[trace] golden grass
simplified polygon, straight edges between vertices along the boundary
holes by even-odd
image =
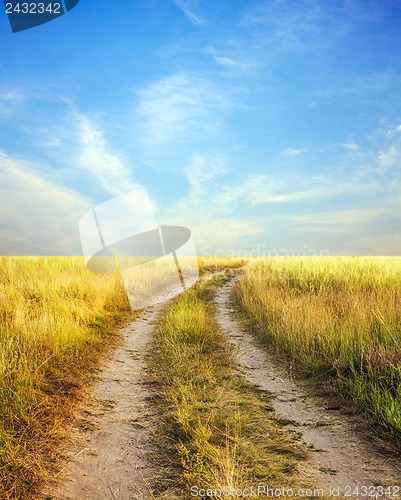
[[[54,258],[50,257],[0,257],[0,498],[6,500],[26,499],[35,497],[45,477],[49,475],[57,457],[56,445],[65,435],[83,386],[100,361],[101,354],[106,346],[117,339],[113,327],[113,321],[129,311],[129,304],[121,277],[117,274],[111,275],[91,272],[86,268],[83,258],[75,257]],[[214,270],[217,261],[224,262],[228,266],[236,266],[235,259],[215,259],[209,262],[209,270]],[[146,296],[146,286],[137,292]]]
[[[168,480],[161,481],[161,485],[168,488],[174,480],[186,489],[188,496],[193,488],[202,488],[226,492],[263,483],[278,487],[300,485],[301,481],[296,464],[303,456],[297,446],[288,439],[273,419],[271,409],[262,396],[249,387],[238,374],[234,366],[232,349],[226,337],[220,330],[214,318],[213,299],[216,287],[221,279],[209,275],[203,278],[196,287],[179,296],[165,308],[156,336],[151,356],[151,366],[161,394],[161,401],[158,406],[160,414],[160,442],[167,443],[167,463],[176,462],[178,468],[175,472],[170,470]],[[215,498],[223,498],[224,495],[213,494]]]
[[[96,274],[87,270],[83,258],[9,258],[1,257],[0,263],[0,499],[27,499],[34,496],[49,468],[49,461],[56,458],[55,444],[64,435],[86,374],[99,362],[100,353],[113,337],[112,321],[130,309],[120,278],[116,275]]]
[[[199,266],[201,275],[206,273],[226,271],[227,272],[235,272],[235,270],[244,266],[247,261],[246,259],[233,256],[215,256],[217,257],[200,256],[198,259]]]
[[[243,309],[255,325],[264,341],[291,355],[298,367],[313,374],[323,374],[333,376],[343,393],[352,398],[367,412],[395,435],[401,436],[401,258],[397,257],[348,257],[300,257],[296,258],[267,258],[250,261],[245,268],[245,273],[235,291]]]

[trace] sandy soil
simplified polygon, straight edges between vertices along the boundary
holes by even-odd
[[[326,493],[332,488],[340,487],[339,491],[341,496],[347,492],[346,487],[388,485],[401,485],[401,462],[395,458],[384,454],[357,432],[355,418],[343,414],[338,406],[331,407],[327,399],[314,395],[307,381],[295,380],[289,368],[279,364],[276,358],[268,354],[265,350],[258,347],[251,335],[243,330],[233,318],[229,297],[234,280],[219,289],[216,299],[218,310],[218,320],[237,348],[237,358],[240,369],[248,381],[273,395],[272,401],[277,417],[290,422],[287,428],[296,435],[300,433],[303,444],[309,451],[305,473],[314,481],[317,486],[324,489]],[[401,496],[401,489],[392,491]]]
[[[60,477],[60,486],[53,491],[46,493],[50,498],[60,500],[126,500],[151,498],[148,485],[149,479],[156,473],[147,463],[146,454],[149,449],[151,431],[155,417],[149,404],[149,400],[152,396],[152,387],[146,380],[144,355],[159,308],[145,310],[142,316],[126,327],[123,331],[124,345],[117,349],[96,382],[92,398],[78,424],[73,441],[78,444],[72,452],[70,460]]]

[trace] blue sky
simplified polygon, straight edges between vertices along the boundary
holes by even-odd
[[[78,227],[80,216],[93,206],[128,191],[146,187],[153,201],[159,224],[182,224],[192,229],[199,254],[265,253],[269,254],[400,255],[401,242],[401,4],[395,0],[297,0],[134,0],[129,1],[81,0],[73,10],[54,21],[13,35],[4,12],[0,13],[0,255],[81,254]]]

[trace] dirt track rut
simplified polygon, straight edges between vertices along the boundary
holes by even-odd
[[[124,344],[116,350],[113,356],[99,376],[89,405],[85,410],[86,417],[78,421],[75,440],[78,444],[71,454],[71,458],[62,475],[63,480],[57,490],[51,493],[51,498],[58,500],[129,500],[150,498],[149,491],[149,480],[154,473],[146,461],[146,453],[149,449],[151,430],[155,417],[148,400],[152,395],[152,390],[146,379],[144,356],[159,308],[145,310],[142,316],[127,326],[123,331]]]
[[[237,357],[239,368],[249,382],[273,394],[272,403],[277,417],[290,422],[287,428],[292,432],[302,434],[303,445],[309,450],[306,472],[319,487],[330,493],[330,488],[339,488],[340,494],[344,495],[349,487],[375,486],[401,485],[401,466],[400,461],[380,453],[358,435],[352,418],[344,415],[336,408],[327,408],[327,400],[314,396],[307,382],[295,380],[284,366],[280,366],[275,358],[259,347],[249,333],[245,332],[233,318],[233,312],[230,306],[230,294],[235,279],[218,290],[216,301],[218,308],[218,321],[237,348]],[[393,489],[397,493],[401,498],[401,490]]]

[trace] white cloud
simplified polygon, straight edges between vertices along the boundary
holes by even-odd
[[[381,209],[362,208],[360,209],[350,209],[320,212],[298,215],[293,215],[288,218],[296,223],[297,231],[303,231],[323,233],[329,233],[334,236],[338,236],[355,232],[355,227],[369,223],[379,218],[383,214]]]
[[[185,172],[189,182],[189,191],[163,214],[168,222],[185,225],[193,230],[199,251],[206,253],[216,251],[223,253],[232,249],[245,249],[260,244],[275,248],[293,248],[305,243],[310,248],[325,248],[332,253],[347,254],[396,254],[396,239],[393,233],[395,227],[401,223],[401,210],[400,183],[395,180],[373,177],[351,179],[347,170],[307,177],[258,174],[249,174],[244,178],[235,180],[229,176],[229,169],[221,157],[196,155]],[[370,156],[372,169],[377,158]],[[377,241],[376,235],[380,235],[380,242]]]
[[[62,145],[62,141],[60,137],[53,137],[49,139],[44,141],[38,141],[38,145],[39,147],[48,148],[54,148]]]
[[[229,248],[236,248],[248,237],[261,234],[264,230],[257,221],[253,222],[240,214],[231,213],[228,204],[221,207],[218,193],[222,192],[220,179],[228,173],[228,169],[223,158],[218,155],[194,155],[185,171],[189,184],[189,189],[187,193],[158,215],[158,221],[162,224],[177,224],[189,227],[192,230],[199,252],[203,246],[206,249],[219,249],[223,252]]]
[[[199,75],[187,73],[179,73],[170,77],[164,78],[139,91],[140,102],[139,107],[139,118],[143,131],[142,140],[146,146],[163,146],[177,139],[181,142],[190,137],[201,137],[201,135],[216,131],[219,121],[219,112],[228,105],[227,97],[223,95],[220,89],[211,81]]]
[[[311,213],[303,216],[295,216],[291,213],[285,216],[277,215],[277,205],[294,204],[299,209],[299,204],[305,201],[311,202],[318,201],[325,204],[334,197],[345,194],[362,194],[373,189],[368,184],[339,181],[325,177],[281,179],[261,174],[250,174],[240,181],[233,182],[228,175],[229,171],[224,160],[218,156],[195,155],[185,172],[189,182],[189,191],[162,214],[168,223],[182,224],[192,229],[200,246],[219,248],[240,248],[247,245],[247,239],[259,238],[263,244],[268,233],[271,241],[278,237],[276,231],[280,233],[285,226],[290,234],[297,234],[298,227],[308,231],[325,233],[336,227],[334,222],[337,212],[332,216]],[[342,212],[343,217],[348,217],[350,227],[359,222],[354,212],[351,210]],[[373,214],[368,212],[363,211],[364,216]],[[302,190],[302,185],[309,186]]]
[[[238,69],[239,68],[245,68],[248,66],[243,63],[239,61],[229,57],[219,56],[215,56],[214,59],[217,63],[223,66],[230,68]]]
[[[132,165],[128,166],[124,156],[109,145],[105,137],[101,126],[82,113],[76,110],[70,102],[58,100],[58,112],[49,114],[45,111],[33,120],[29,120],[29,114],[32,110],[28,108],[22,127],[26,146],[40,148],[32,151],[35,156],[42,159],[38,162],[32,161],[32,155],[24,157],[25,147],[21,148],[21,156],[12,156],[0,150],[0,197],[2,201],[0,209],[0,224],[1,242],[0,253],[11,254],[42,254],[49,253],[62,254],[81,253],[78,228],[78,222],[82,214],[101,199],[89,199],[102,191],[110,195],[117,195],[141,188],[134,178]],[[0,94],[0,113],[3,99],[12,103],[22,101],[19,93]]]
[[[0,101],[10,102],[14,103],[15,102],[21,102],[25,100],[25,95],[23,94],[19,91],[12,89],[14,90],[9,90],[1,92],[0,93]]]
[[[95,126],[85,115],[77,114],[78,128],[78,154],[76,160],[78,167],[87,171],[92,174],[101,187],[108,193],[116,195],[141,188],[139,184],[134,181],[132,171],[126,166],[122,157],[117,153],[111,150],[106,141],[100,128]]]
[[[282,182],[271,177],[261,174],[257,175],[251,174],[238,184],[225,185],[214,197],[216,205],[223,211],[233,211],[233,209],[239,205],[254,206],[258,205],[262,203],[270,203],[282,184]]]
[[[24,94],[18,90],[12,89],[8,89],[6,90],[0,91],[0,119],[4,119],[9,118],[12,113],[20,107],[24,102],[26,98]]]
[[[196,7],[198,3],[193,0],[173,0],[177,6],[186,16],[193,25],[197,26],[201,26],[205,24],[205,19],[201,16],[193,12]]]
[[[398,229],[401,223],[401,201],[392,198],[389,203],[378,204],[372,209],[372,203],[366,203],[364,207],[352,209],[334,210],[292,216],[283,218],[282,224],[292,224],[292,231],[302,235],[315,242],[317,246],[329,248],[331,253],[345,255],[400,255],[401,247],[401,238]]]
[[[78,221],[82,214],[91,207],[91,202],[82,195],[60,185],[53,180],[46,174],[38,174],[38,165],[33,165],[20,159],[13,158],[0,151],[1,206],[0,219],[0,228],[1,238],[0,254],[11,255],[23,254],[28,255],[48,254],[69,255],[81,255],[78,227]]]
[[[208,158],[203,155],[198,154],[194,155],[190,165],[186,170],[186,176],[190,185],[190,194],[191,198],[197,198],[201,196],[210,189],[210,183],[215,179],[224,175],[228,172],[224,159],[222,157],[216,156],[212,158]]]
[[[214,48],[209,48],[206,52],[213,57],[213,59],[216,63],[224,68],[229,71],[237,73],[240,72],[240,73],[247,72],[252,68],[257,65],[249,53],[245,55],[242,53],[244,49],[242,46],[238,46],[236,50],[231,50],[223,52],[218,51]]]
[[[397,164],[401,166],[401,151],[394,145],[383,151],[379,152],[378,157],[379,168],[383,170],[393,166],[398,165]]]
[[[309,150],[307,149],[301,149],[289,148],[285,150],[281,153],[285,156],[297,156],[301,154],[305,153]]]
[[[318,52],[324,47],[328,47],[349,32],[349,25],[345,18],[341,3],[328,4],[327,2],[316,0],[312,2],[299,2],[291,4],[291,8],[288,8],[288,4],[279,0],[271,0],[267,2],[256,2],[252,4],[245,15],[244,22],[245,26],[256,27],[262,26],[268,28],[271,50],[286,50],[307,52]]]
[[[401,252],[401,234],[396,233],[389,231],[385,225],[380,225],[376,224],[371,230],[361,234],[356,233],[354,237],[350,237],[339,249],[338,253],[345,255],[390,256],[399,256]]]
[[[54,172],[62,182],[75,183],[82,189],[84,185],[92,191],[101,191],[114,195],[137,189],[142,187],[135,181],[134,166],[128,163],[124,155],[111,146],[106,139],[101,124],[78,110],[72,102],[62,99],[58,104],[58,112],[50,114],[45,112],[37,118],[37,122],[27,120],[27,124],[24,124],[24,133],[34,146],[41,148],[39,152],[42,158],[45,158],[47,163],[55,166]]]
[[[362,182],[358,179],[354,182],[351,180],[339,180],[328,176],[324,177],[303,177],[299,178],[295,177],[284,180],[278,177],[273,177],[262,174],[256,175],[251,174],[239,184],[235,185],[227,185],[222,188],[216,196],[216,205],[224,209],[235,204],[240,204],[255,207],[262,205],[275,204],[295,203],[303,201],[313,201],[320,200],[324,202],[334,197],[349,194],[364,194],[374,192],[378,190],[376,184],[367,182]]]
[[[392,129],[388,131],[386,135],[389,136],[400,133],[401,131],[401,124],[399,124],[399,125]]]
[[[346,149],[352,151],[357,151],[359,149],[359,145],[356,143],[352,141],[348,141],[342,144],[342,146]]]

